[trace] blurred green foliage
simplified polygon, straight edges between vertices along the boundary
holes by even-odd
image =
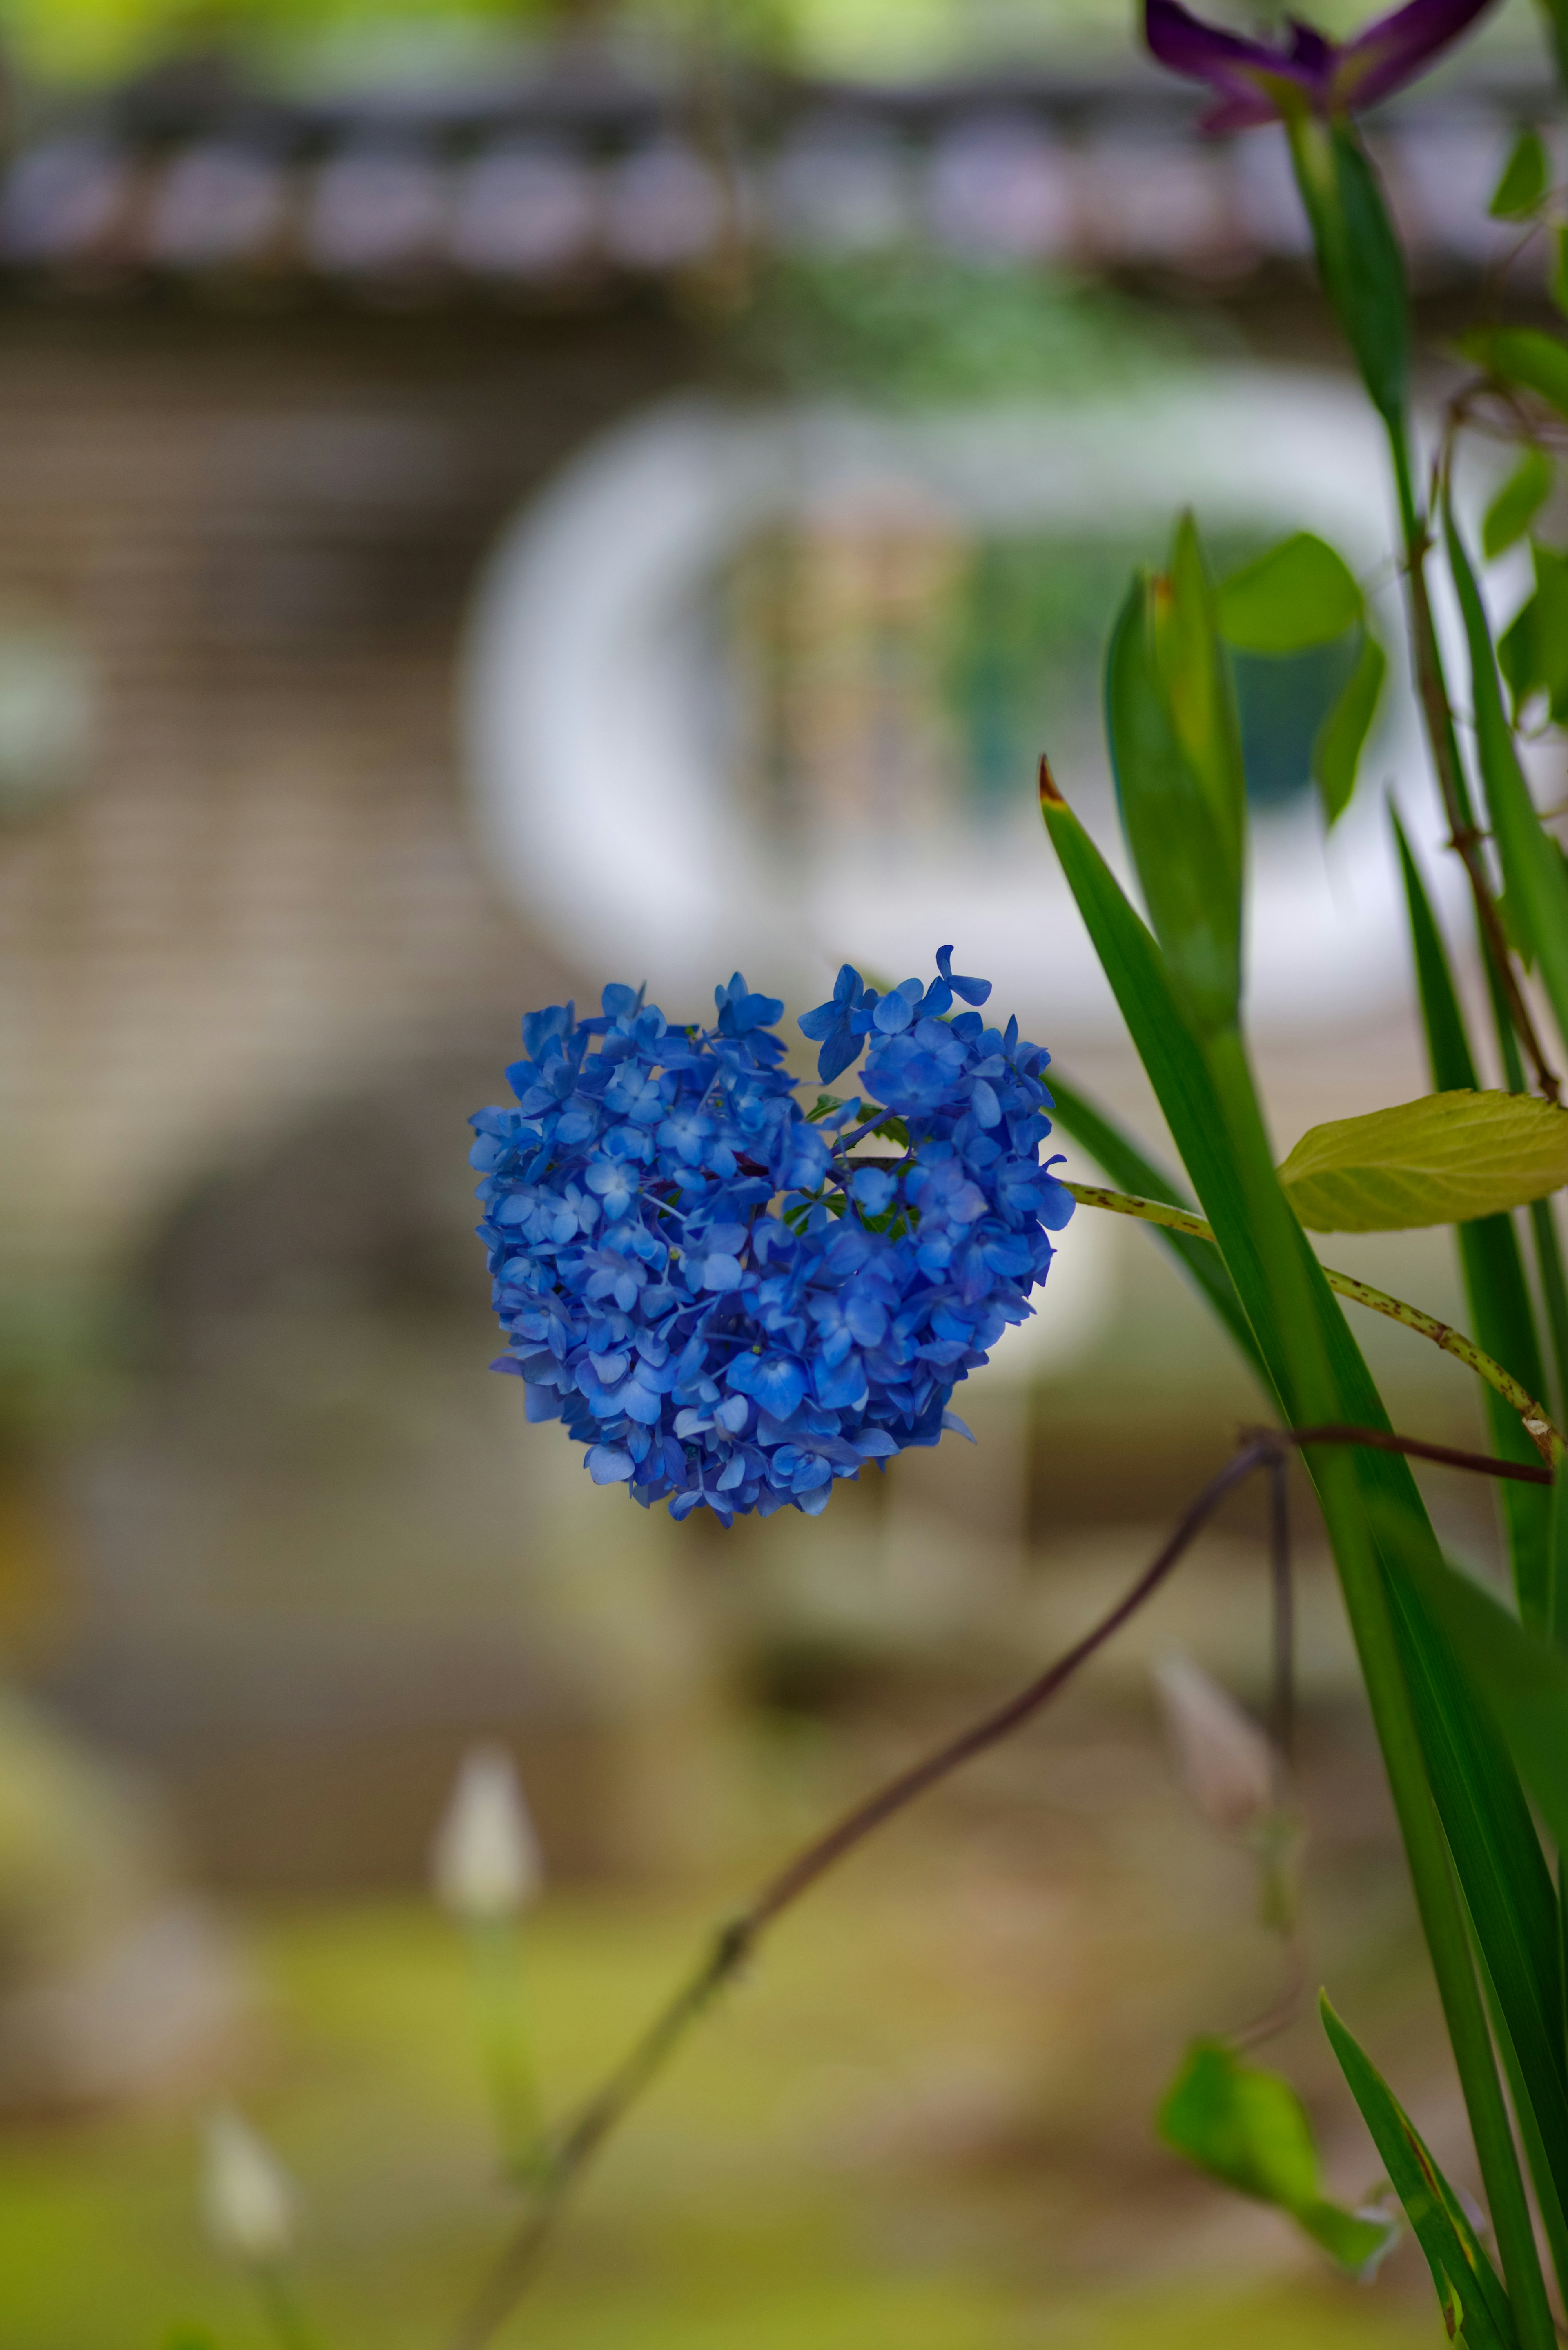
[[[933,2050],[1044,2069],[1054,2036],[1036,1968],[990,1969],[980,2011],[967,1935],[929,1930],[941,1908],[922,1875],[919,1893],[861,1878],[808,1914],[684,2052],[565,2228],[517,2335],[557,2350],[860,2350],[874,2341],[909,2350],[1126,2350],[1157,2338],[1164,2350],[1262,2342],[1280,2350],[1415,2350],[1432,2340],[1430,2314],[1334,2279],[1200,2256],[1163,2270],[1147,2230],[1170,2221],[1160,2189],[1189,2193],[1174,2163],[1152,2178],[1137,2156],[1143,2218],[1137,2277],[1108,2291],[1070,2266],[1077,2249],[1060,2174],[1027,2147],[962,2151],[927,2119]],[[339,2350],[430,2350],[504,2229],[508,2208],[490,2150],[460,1938],[423,1908],[370,1906],[278,1917],[261,1941],[272,1998],[268,2048],[244,2099],[303,2192],[301,2280],[321,2332]],[[0,2254],[7,2340],[32,2350],[164,2350],[171,2337],[261,2350],[266,2342],[246,2284],[203,2245],[194,2209],[195,2141],[190,2116],[165,2109],[0,2137]],[[530,1929],[530,1965],[549,2087],[557,2099],[579,2091],[646,2016],[650,1995],[687,1963],[707,1907],[643,1896],[557,1895]]]
[[[1030,399],[1133,386],[1194,357],[1194,337],[1144,306],[1025,265],[973,265],[920,245],[847,256],[797,258],[764,270],[734,331],[742,356],[791,389],[871,400],[899,410]]]

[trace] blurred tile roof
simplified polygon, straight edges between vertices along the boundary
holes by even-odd
[[[0,182],[0,274],[82,291],[182,278],[449,295],[489,286],[545,298],[600,299],[697,265],[735,231],[774,248],[846,252],[920,237],[975,260],[1044,261],[1104,270],[1152,269],[1224,282],[1299,256],[1303,240],[1282,147],[1266,133],[1221,143],[1199,140],[1187,92],[1132,70],[1121,78],[959,83],[882,92],[817,86],[773,90],[738,109],[733,172],[723,174],[668,93],[580,72],[470,96],[286,104],[224,90],[149,87],[123,93],[93,118],[40,132],[17,147]],[[1417,265],[1437,275],[1482,267],[1505,249],[1511,232],[1485,217],[1485,202],[1513,125],[1549,110],[1543,86],[1497,79],[1450,86],[1383,119],[1376,141]]]

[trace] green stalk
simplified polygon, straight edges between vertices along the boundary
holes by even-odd
[[[1489,876],[1459,750],[1426,577],[1425,562],[1430,544],[1428,525],[1416,495],[1406,421],[1402,416],[1386,416],[1402,531],[1416,684],[1453,847],[1465,866],[1488,963],[1503,997],[1509,1024],[1532,1064],[1537,1087],[1549,1099],[1559,1099],[1559,1079],[1544,1054],[1521,991]]]
[[[1519,1416],[1529,1437],[1550,1468],[1568,1455],[1568,1444],[1538,1402],[1512,1375],[1469,1337],[1425,1311],[1353,1276],[1325,1266],[1323,1276],[1334,1293],[1379,1313],[1426,1337],[1468,1367]],[[1081,1204],[1118,1213],[1196,1239],[1214,1242],[1212,1227],[1194,1211],[1106,1189],[1064,1180],[1063,1187]]]
[[[1560,1412],[1568,1409],[1568,1284],[1551,1200],[1532,1202],[1530,1213],[1546,1325],[1550,1336],[1556,1390],[1551,1399]],[[1522,1062],[1509,1018],[1507,1005],[1490,957],[1483,956],[1495,1028],[1505,1081],[1510,1091],[1521,1092],[1527,1089]]]
[[[1419,1914],[1456,2061],[1522,2350],[1556,2350],[1556,2337],[1463,1913],[1429,1784],[1384,1576],[1368,1529],[1365,1499],[1354,1462],[1345,1453],[1309,1451],[1305,1456],[1320,1499],[1409,1864]],[[1241,1177],[1247,1212],[1262,1255],[1292,1386],[1292,1410],[1304,1422],[1328,1421],[1339,1401],[1303,1261],[1306,1241],[1280,1187],[1241,1038],[1233,1028],[1206,1041],[1204,1054]]]

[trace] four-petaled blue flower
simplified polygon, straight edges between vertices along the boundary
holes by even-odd
[[[990,983],[952,974],[945,946],[929,985],[912,978],[881,995],[846,965],[829,1002],[802,1018],[826,1081],[868,1052],[863,1083],[871,1100],[801,1110],[774,1028],[783,1003],[751,992],[740,973],[716,993],[716,1025],[672,1027],[630,987],[606,988],[601,1015],[578,1021],[570,1003],[531,1014],[522,1024],[526,1056],[507,1072],[519,1106],[479,1112],[473,1150],[496,1307],[509,1341],[495,1367],[524,1378],[529,1419],[563,1419],[597,1483],[625,1482],[643,1505],[667,1499],[676,1517],[706,1505],[727,1525],[737,1513],[823,1509],[834,1482],[958,1426],[949,1399],[1011,1324],[1026,1318],[1074,1201],[1039,1158],[1049,1127],[1044,1052],[952,1003],[983,1004]],[[876,1132],[896,1147],[869,1163],[852,1148]]]

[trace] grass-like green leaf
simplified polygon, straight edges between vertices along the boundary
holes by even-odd
[[[1523,536],[1551,493],[1554,483],[1554,463],[1545,452],[1532,447],[1501,488],[1487,511],[1482,525],[1482,552],[1488,562],[1495,559]]]
[[[1112,632],[1106,669],[1106,726],[1122,823],[1144,898],[1188,1015],[1206,1031],[1233,1021],[1240,995],[1244,785],[1230,681],[1223,669],[1210,610],[1212,599],[1195,544],[1179,533],[1170,578],[1136,577]]]
[[[1469,2350],[1515,2350],[1517,2335],[1506,2294],[1461,2206],[1394,2095],[1324,1994],[1319,2004],[1324,2027],[1346,2080],[1430,2268],[1449,2334],[1462,2338]]]
[[[1456,1234],[1473,1329],[1482,1347],[1512,1372],[1532,1397],[1542,1397],[1545,1382],[1538,1333],[1517,1235],[1507,1213],[1457,1224]],[[1477,1089],[1479,1076],[1444,944],[1417,866],[1396,816],[1393,824],[1404,877],[1420,1002],[1434,1085],[1442,1090]],[[1517,1593],[1524,1614],[1539,1617],[1544,1605],[1546,1509],[1544,1496],[1536,1488],[1509,1482],[1501,1493]],[[1534,1449],[1516,1413],[1489,1388],[1485,1399],[1494,1446],[1504,1457],[1533,1463]]]
[[[1568,868],[1557,841],[1546,831],[1527,789],[1502,702],[1497,664],[1479,589],[1450,508],[1446,515],[1448,552],[1462,610],[1469,652],[1476,744],[1491,823],[1515,919],[1526,931],[1563,1041],[1568,1045]],[[1568,370],[1568,347],[1562,354]]]
[[[1509,155],[1488,209],[1493,218],[1511,220],[1523,219],[1535,213],[1550,187],[1550,170],[1545,149],[1538,131],[1528,127],[1520,133]]]
[[[1387,663],[1384,650],[1368,630],[1364,629],[1355,666],[1341,692],[1318,730],[1313,748],[1312,771],[1329,827],[1333,826],[1351,800],[1361,758],[1382,691]]]
[[[1334,640],[1364,618],[1364,598],[1355,577],[1334,549],[1312,533],[1295,533],[1220,583],[1215,593],[1220,634],[1233,647],[1247,653],[1290,655]]]
[[[1568,344],[1535,328],[1481,328],[1462,338],[1460,349],[1503,382],[1532,392],[1564,415],[1568,415]]]
[[[1193,1205],[1190,1195],[1168,1171],[1150,1159],[1113,1119],[1068,1082],[1053,1062],[1049,1080],[1054,1126],[1086,1150],[1115,1185],[1137,1196],[1185,1208]],[[1205,1297],[1266,1388],[1267,1374],[1231,1280],[1214,1243],[1151,1225],[1147,1228]]]
[[[1568,1111],[1536,1096],[1462,1090],[1439,1093],[1373,1113],[1318,1126],[1301,1138],[1280,1168],[1280,1179],[1303,1224],[1318,1232],[1372,1232],[1412,1229],[1490,1216],[1530,1202],[1568,1184]]]
[[[1568,556],[1532,541],[1535,588],[1498,642],[1498,661],[1509,687],[1517,716],[1538,694],[1545,698],[1549,716],[1555,724],[1568,720]]]
[[[1192,2043],[1158,2111],[1158,2125],[1163,2141],[1199,2168],[1241,2193],[1285,2211],[1340,2265],[1354,2273],[1363,2272],[1387,2250],[1395,2230],[1386,2220],[1362,2218],[1322,2196],[1318,2153],[1307,2115],[1294,2088],[1280,2075],[1244,2064],[1222,2042],[1201,2038]]]
[[[1568,1850],[1568,1650],[1518,1620],[1477,1583],[1439,1560],[1426,1555],[1406,1562],[1428,1610],[1441,1627],[1469,1684],[1490,1711],[1499,1732],[1559,1848]]]
[[[1405,1672],[1432,1790],[1466,1902],[1501,1996],[1505,1984],[1522,2046],[1531,2022],[1562,2014],[1555,1898],[1528,1805],[1511,1763],[1489,1720],[1479,1711],[1445,1638],[1431,1618],[1404,1565],[1410,1555],[1441,1556],[1407,1461],[1372,1451],[1355,1455],[1355,1470],[1386,1574]],[[1283,1414],[1295,1419],[1290,1368],[1272,1317],[1266,1281],[1207,1066],[1179,1016],[1158,949],[1045,771],[1041,801],[1048,831],[1192,1184],[1216,1234]],[[1337,1415],[1349,1423],[1387,1430],[1388,1415],[1358,1347],[1303,1235],[1300,1255],[1333,1377]]]

